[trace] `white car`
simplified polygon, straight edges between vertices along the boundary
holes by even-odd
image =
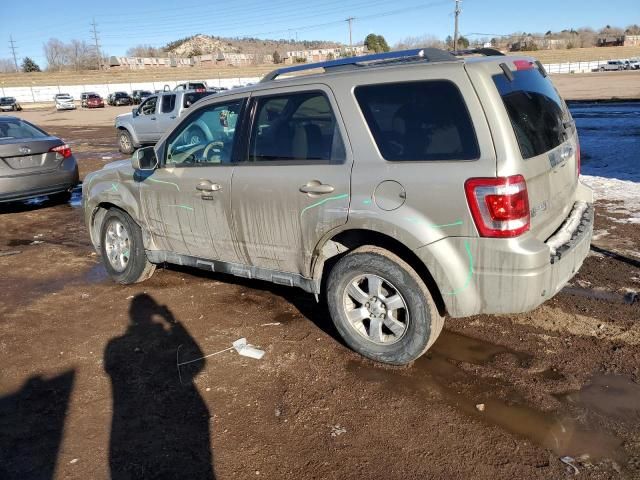
[[[54,99],[56,110],[67,110],[76,109],[76,105],[75,105],[73,97],[71,95],[62,93],[63,94],[55,94]]]
[[[636,58],[632,58],[630,59],[625,61],[626,69],[633,70],[640,70],[640,59]]]

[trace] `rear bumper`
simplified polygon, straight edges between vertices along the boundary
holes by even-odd
[[[4,177],[0,176],[0,202],[5,202],[23,200],[43,195],[53,194],[68,191],[74,187],[79,183],[79,176],[77,164],[75,158],[72,156],[63,161],[62,165],[57,170],[44,173],[35,173],[18,176]]]
[[[589,203],[570,239],[552,255],[552,249],[545,243],[527,235],[513,239],[463,238],[447,238],[416,250],[417,254],[428,267],[440,291],[449,315],[453,317],[462,317],[480,314],[505,314],[527,312],[537,307],[560,291],[579,269],[590,250],[594,214],[593,205]]]

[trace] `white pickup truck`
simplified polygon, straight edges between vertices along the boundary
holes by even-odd
[[[119,150],[125,154],[131,154],[136,149],[142,146],[155,144],[167,130],[171,128],[184,111],[197,101],[216,92],[212,91],[197,92],[193,91],[170,91],[159,93],[149,96],[136,108],[130,113],[118,115],[115,120],[115,127],[117,131]]]
[[[604,64],[599,67],[600,72],[601,71],[614,71],[625,70],[626,66],[624,62],[620,60],[611,60]]]

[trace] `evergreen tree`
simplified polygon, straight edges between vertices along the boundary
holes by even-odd
[[[40,72],[41,70],[39,66],[29,57],[25,57],[23,60],[21,67],[23,72]]]

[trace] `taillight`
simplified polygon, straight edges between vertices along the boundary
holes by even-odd
[[[515,237],[529,230],[530,226],[530,216],[528,194],[525,179],[521,174],[508,177],[490,178],[476,178],[468,179],[465,183],[465,192],[472,215],[480,236],[499,238]]]
[[[72,155],[72,151],[68,145],[64,144],[59,146],[53,147],[48,151],[53,152],[54,152],[59,155],[62,156],[62,159],[66,159]]]

